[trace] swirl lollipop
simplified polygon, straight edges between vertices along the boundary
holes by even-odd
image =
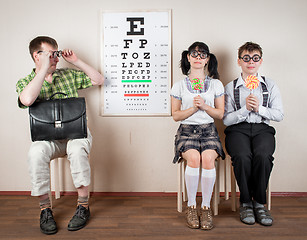
[[[203,89],[204,83],[198,78],[193,78],[195,79],[191,80],[191,83],[194,90],[199,90]]]
[[[252,75],[250,75],[246,78],[245,82],[245,86],[252,91],[252,90],[257,88],[259,85],[259,79],[256,77]]]

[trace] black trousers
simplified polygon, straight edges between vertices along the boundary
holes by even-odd
[[[225,129],[226,138],[225,141],[226,149],[232,160],[232,164],[234,168],[234,172],[240,191],[240,203],[247,203],[254,200],[262,204],[266,204],[266,191],[271,172],[273,165],[273,154],[275,150],[275,129],[267,124],[261,123],[247,123],[245,122],[230,126]]]

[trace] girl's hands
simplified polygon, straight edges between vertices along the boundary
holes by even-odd
[[[210,108],[209,107],[205,102],[203,98],[199,95],[195,97],[194,96],[193,103],[194,107],[195,107],[201,110],[206,111]]]

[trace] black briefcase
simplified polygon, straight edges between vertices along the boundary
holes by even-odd
[[[51,99],[57,94],[62,94],[68,96],[62,93],[56,93],[51,96],[49,100],[36,101],[29,108],[30,125],[31,135],[32,141],[49,140],[75,139],[80,138],[87,138],[87,133],[86,105],[84,97],[75,98],[55,99]]]

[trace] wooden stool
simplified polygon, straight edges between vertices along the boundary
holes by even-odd
[[[55,194],[55,199],[59,199],[61,196],[61,191],[63,191],[63,174],[64,170],[63,161],[68,158],[65,157],[61,157],[63,158],[56,158],[50,161],[50,189],[49,196],[51,204],[51,207],[53,207],[52,198],[52,190],[54,190]]]

